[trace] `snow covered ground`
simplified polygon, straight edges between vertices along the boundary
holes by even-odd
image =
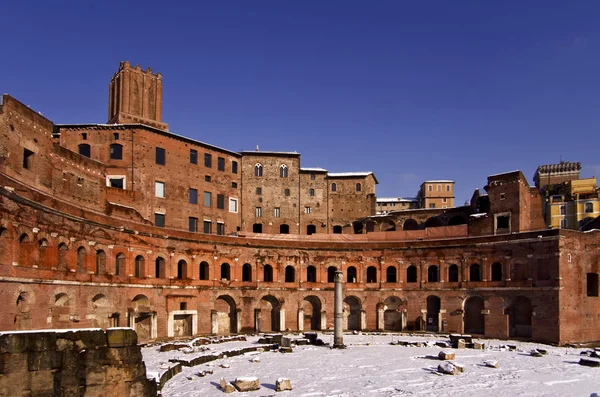
[[[404,396],[411,395],[434,396],[593,396],[600,395],[600,368],[592,368],[579,365],[580,352],[586,349],[561,348],[529,343],[486,340],[487,350],[455,349],[432,347],[406,347],[390,345],[391,341],[448,341],[442,336],[366,335],[344,335],[345,350],[333,350],[326,347],[298,346],[289,354],[266,351],[221,359],[193,367],[183,367],[183,371],[167,382],[162,391],[164,397],[225,396],[219,387],[219,378],[224,377],[228,382],[243,376],[258,376],[262,389],[245,394],[257,396],[349,397],[354,396]],[[257,337],[250,337],[247,342],[232,342],[207,346],[212,350],[190,354],[178,352],[158,353],[156,347],[142,349],[148,370],[160,371],[166,367],[167,358],[180,357],[186,359],[202,354],[208,354],[256,344]],[[441,350],[456,353],[455,362],[464,365],[464,372],[455,376],[438,374],[435,370],[441,361],[425,356],[436,356]],[[275,393],[275,381],[281,377],[290,378],[293,391]],[[541,357],[530,357],[529,351],[539,347],[547,350],[548,354]],[[500,368],[491,368],[483,365],[483,360],[497,360]],[[214,373],[201,378],[195,374],[206,369],[212,369]],[[511,351],[499,347],[506,344],[517,344],[517,350]],[[332,335],[318,334],[327,343],[331,343]],[[229,364],[229,368],[219,367],[224,363]],[[258,356],[261,362],[253,361]]]

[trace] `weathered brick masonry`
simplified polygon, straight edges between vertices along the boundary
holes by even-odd
[[[369,173],[349,173],[328,177],[326,170],[300,168],[299,155],[288,153],[236,153],[162,131],[162,118],[152,128],[141,124],[57,126],[5,94],[0,114],[0,297],[5,304],[0,330],[89,327],[132,326],[142,340],[171,336],[277,330],[325,330],[333,326],[333,272],[339,268],[346,275],[344,324],[347,329],[463,332],[503,338],[520,337],[557,343],[600,340],[598,277],[600,262],[600,233],[544,229],[538,190],[530,187],[520,171],[488,177],[487,195],[475,195],[470,207],[414,215],[413,226],[405,227],[410,218],[391,215],[378,227],[374,212],[376,179]],[[160,108],[128,119],[161,114]],[[190,231],[191,218],[198,221],[197,230]],[[164,215],[164,227],[157,226],[158,215]],[[281,224],[288,225],[290,235],[282,234]],[[263,167],[262,176],[254,174],[258,163]],[[261,223],[262,234],[250,233]],[[199,234],[207,224],[212,230]]]

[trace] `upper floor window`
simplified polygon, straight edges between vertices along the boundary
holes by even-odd
[[[587,213],[593,213],[593,203],[589,202],[587,202],[586,204],[585,202],[585,207],[584,212]]]
[[[441,185],[437,185],[437,191],[441,191]]]
[[[122,159],[123,151],[123,146],[120,144],[111,144],[110,147],[110,159],[113,160]]]
[[[314,188],[310,188],[309,191],[309,196],[313,196],[315,195],[315,191]]]
[[[310,180],[314,180],[316,179],[316,175],[313,171],[313,173],[310,173]]]
[[[288,176],[288,167],[284,164],[283,163],[280,167],[280,177],[285,178],[289,177]]]
[[[281,208],[278,207],[274,208],[274,217],[275,217],[279,218],[280,216],[280,209]]]
[[[161,165],[165,165],[166,163],[166,151],[164,148],[156,147],[155,159],[156,164]]]
[[[238,200],[234,198],[229,198],[229,212],[237,213],[238,211]]]
[[[258,177],[263,176],[263,169],[262,165],[258,163],[258,164],[255,165],[254,170],[254,175]]]
[[[78,147],[78,151],[80,155],[90,158],[91,156],[91,148],[89,144],[79,144]]]
[[[211,207],[212,201],[212,193],[210,192],[204,192],[204,206],[207,207]]]
[[[356,183],[356,192],[361,192],[362,188],[362,187],[361,183]]]
[[[217,194],[217,208],[220,209],[224,209],[225,197],[223,194]]]
[[[197,189],[191,188],[189,188],[189,203],[192,204],[197,204],[198,194],[198,193]]]
[[[225,159],[221,157],[218,157],[218,170],[221,171],[225,171]]]
[[[211,168],[212,166],[212,156],[211,154],[205,153],[204,156],[204,166],[208,168]]]
[[[450,189],[450,185],[446,185],[446,191],[449,192],[450,192],[451,188]]]
[[[155,213],[155,226],[160,227],[165,227],[165,214],[161,213]]]
[[[290,189],[286,188],[285,190],[284,188],[284,195],[286,196],[290,196]]]
[[[155,182],[155,196],[161,198],[165,198],[166,194],[165,184],[164,182],[156,181]]]
[[[433,186],[431,185],[426,186],[428,187],[428,191],[430,192],[433,191]]]
[[[238,162],[236,161],[232,161],[231,166],[231,171],[233,174],[237,174],[238,172]]]
[[[115,140],[119,140],[119,133],[113,133],[113,139]]]
[[[566,207],[563,205],[561,205],[560,208],[560,215],[565,215],[566,213]]]
[[[197,164],[198,162],[198,151],[194,149],[190,149],[190,163],[193,164]]]
[[[332,183],[331,186],[331,190],[332,192],[336,192],[337,190],[337,185],[336,183]]]
[[[435,203],[430,203],[429,206],[429,208],[436,208],[436,207]]]
[[[262,195],[262,188],[260,187],[256,187],[256,195]]]
[[[257,217],[261,217],[262,215],[262,207],[256,207],[255,210],[255,216]]]
[[[82,133],[81,135],[81,139],[83,140],[87,140],[87,135],[88,137],[87,133]]]

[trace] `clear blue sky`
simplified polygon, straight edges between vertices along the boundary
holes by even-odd
[[[536,166],[566,160],[583,162],[582,176],[600,175],[600,1],[266,1],[162,2],[158,1],[6,1],[1,8],[2,42],[0,68],[0,91],[9,93],[57,123],[106,123],[108,83],[122,59],[162,73],[164,85],[163,117],[173,132],[233,150],[280,150],[301,152],[304,167],[321,166],[332,172],[373,170],[381,183],[377,187],[378,197],[413,196],[424,179],[455,179],[457,204],[469,199],[474,189],[485,185],[487,175],[521,169],[531,183]]]

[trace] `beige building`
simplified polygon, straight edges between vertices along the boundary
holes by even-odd
[[[597,186],[597,182],[596,178],[575,179],[562,184],[554,185],[552,189],[548,190],[545,205],[545,211],[546,223],[549,227],[556,228],[578,229],[594,218],[600,216],[600,192]]]
[[[450,208],[454,207],[454,181],[450,180],[431,180],[427,181],[424,181],[421,186],[417,196],[417,200],[420,208]]]
[[[400,197],[396,197],[392,198],[377,198],[376,203],[376,215],[383,215],[395,211],[400,211],[414,209],[418,209],[418,201],[416,197],[408,197],[404,198]]]

